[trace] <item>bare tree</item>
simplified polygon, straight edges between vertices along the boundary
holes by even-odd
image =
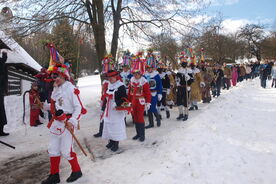
[[[161,0],[90,0],[18,0],[13,7],[15,11],[15,22],[21,35],[28,35],[28,34],[44,30],[50,30],[53,26],[54,21],[68,17],[72,24],[77,26],[81,26],[85,25],[92,29],[95,41],[95,45],[99,66],[101,61],[106,53],[106,44],[108,40],[106,33],[111,31],[111,53],[116,58],[118,43],[121,28],[128,34],[134,38],[136,36],[146,35],[153,29],[168,29],[168,30],[181,32],[184,28],[191,27],[189,21],[191,17],[195,16],[199,9],[206,5],[204,0]]]
[[[160,52],[163,63],[167,66],[171,64],[173,69],[176,69],[177,65],[177,60],[175,57],[178,51],[179,51],[179,47],[175,39],[171,35],[165,33],[158,35],[154,36],[152,40],[151,41],[151,48],[155,50]]]
[[[261,54],[262,47],[261,43],[265,38],[264,31],[264,27],[260,25],[252,24],[248,24],[242,28],[241,29],[239,33],[239,37],[244,39],[247,43],[248,52],[254,56],[260,61],[262,59]]]
[[[271,59],[276,60],[276,32],[272,32],[271,35],[270,35],[262,41],[261,46],[262,44],[262,53],[263,57],[267,59]]]

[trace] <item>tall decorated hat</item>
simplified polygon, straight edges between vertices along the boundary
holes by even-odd
[[[166,65],[164,63],[164,61],[163,63],[160,59],[157,64],[157,68],[159,68],[166,69]]]
[[[105,74],[109,72],[107,71],[114,70],[115,66],[115,63],[113,58],[111,54],[108,54],[110,55],[105,56],[103,60],[102,61],[102,68],[103,66],[102,71],[103,74]]]
[[[185,51],[181,51],[183,52],[180,52],[179,57],[180,64],[183,63],[187,63],[188,65],[188,61],[189,57],[187,56]]]
[[[190,52],[190,57],[191,65],[192,65],[196,66],[197,64],[197,59],[195,54],[192,48],[189,48]]]
[[[156,68],[157,66],[156,57],[153,53],[153,50],[149,49],[146,57],[146,67]]]
[[[60,75],[64,77],[65,79],[70,80],[70,77],[67,66],[64,64],[57,64],[50,66],[48,69],[48,73],[52,74],[53,73],[59,74]]]
[[[147,60],[143,59],[143,52],[138,52],[136,55],[131,57],[131,73],[134,73],[138,72],[143,75],[145,72],[146,61]]]
[[[131,52],[130,54],[129,50],[128,50],[124,52],[122,66],[125,67],[130,67],[131,63]]]

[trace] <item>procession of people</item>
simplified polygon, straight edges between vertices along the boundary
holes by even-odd
[[[161,121],[166,124],[166,119],[172,118],[178,121],[187,121],[189,117],[189,111],[198,110],[199,108],[198,103],[210,103],[212,99],[220,96],[222,90],[229,90],[231,86],[235,86],[240,82],[260,76],[261,82],[261,86],[265,88],[265,82],[269,75],[268,69],[268,65],[253,63],[244,65],[230,64],[225,64],[221,65],[217,63],[211,64],[204,61],[196,62],[195,58],[190,60],[183,53],[179,55],[179,63],[178,70],[173,70],[160,60],[158,60],[156,55],[150,50],[145,56],[140,52],[135,55],[125,54],[120,68],[116,67],[113,57],[109,54],[102,62],[103,66],[102,73],[101,113],[99,116],[99,132],[93,135],[96,139],[100,137],[107,141],[106,148],[113,152],[120,151],[119,142],[127,139],[126,128],[126,116],[131,116],[136,133],[131,139],[143,142],[146,140],[146,129],[157,127],[161,127]],[[42,184],[51,184],[60,182],[59,173],[59,166],[61,155],[68,160],[72,169],[72,173],[66,181],[71,182],[75,181],[82,176],[81,168],[78,163],[76,154],[73,150],[73,144],[72,133],[78,126],[80,115],[84,114],[82,104],[78,96],[79,92],[70,78],[69,70],[67,66],[58,64],[47,70],[52,81],[53,89],[50,96],[50,107],[44,107],[49,103],[44,103],[43,109],[50,111],[51,120],[48,125],[51,136],[48,151],[50,158],[50,174],[47,179],[42,182]],[[177,107],[179,113],[178,117],[171,117],[169,108]],[[275,85],[275,66],[271,73],[273,80],[272,86]],[[33,83],[32,91],[36,89],[37,83]],[[166,111],[166,116],[162,116],[162,111]],[[36,117],[40,111],[35,110]],[[31,125],[36,123],[31,119]],[[257,70],[261,71],[256,73]]]
[[[140,52],[135,55],[130,55],[129,51],[123,57],[123,61],[120,66],[116,65],[112,56],[108,55],[102,62],[102,70],[101,111],[99,118],[99,129],[98,133],[94,134],[95,139],[100,137],[107,141],[106,148],[113,152],[120,150],[119,142],[127,139],[126,128],[126,115],[131,117],[136,133],[131,139],[143,142],[146,140],[146,129],[157,127],[166,122],[166,119],[174,119],[177,121],[187,121],[189,117],[189,111],[198,110],[199,108],[198,103],[208,103],[212,102],[212,98],[216,98],[220,96],[222,90],[229,90],[231,86],[235,87],[240,82],[260,76],[261,86],[265,89],[268,78],[272,78],[272,87],[276,87],[276,64],[270,63],[229,64],[209,63],[202,60],[197,62],[194,58],[190,58],[182,52],[178,57],[179,63],[176,70],[173,70],[171,66],[161,60],[151,50],[145,55]],[[73,147],[74,137],[74,132],[79,129],[80,117],[86,113],[79,96],[80,92],[74,82],[70,73],[70,64],[56,62],[47,69],[43,67],[40,72],[36,75],[37,81],[33,82],[29,91],[30,117],[30,126],[37,126],[42,124],[39,120],[39,116],[45,112],[49,121],[48,125],[50,136],[49,144],[47,152],[50,158],[50,174],[41,184],[52,184],[60,182],[59,169],[61,157],[66,158],[71,166],[71,175],[67,178],[66,182],[73,182],[77,180],[83,175],[75,152]],[[5,124],[5,118],[1,110],[1,136],[8,136],[3,131],[3,124]],[[177,106],[179,112],[177,117],[172,117],[169,110]],[[4,52],[1,61],[2,65],[5,61],[7,56]],[[162,117],[162,111],[166,113]],[[4,94],[3,89],[1,94]]]

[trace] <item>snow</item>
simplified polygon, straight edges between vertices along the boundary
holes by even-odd
[[[37,70],[38,71],[40,71],[41,67],[23,48],[13,39],[7,35],[2,31],[0,31],[0,39],[12,50],[5,49],[1,49],[6,51],[8,55],[8,58],[7,63],[22,63],[27,65]]]
[[[232,88],[228,91],[222,91],[222,95],[214,100],[209,104],[199,104],[199,111],[189,111],[189,120],[185,122],[175,120],[177,114],[177,108],[171,109],[171,119],[166,119],[163,111],[163,118],[161,127],[146,130],[146,140],[142,143],[130,139],[135,135],[130,116],[127,117],[128,123],[127,131],[128,140],[120,142],[121,153],[112,155],[110,151],[105,148],[106,141],[92,136],[98,131],[100,109],[99,108],[99,100],[101,88],[99,75],[80,78],[78,84],[82,97],[89,113],[81,119],[81,130],[76,133],[81,143],[87,138],[96,157],[96,162],[93,162],[82,154],[79,149],[75,146],[84,176],[78,180],[76,184],[96,183],[129,184],[180,184],[184,183],[199,184],[275,184],[276,176],[274,172],[276,168],[276,126],[275,122],[276,114],[276,88],[261,89],[259,79],[239,83],[237,87]],[[15,151],[0,144],[1,153],[0,162],[5,164],[10,157],[17,158],[36,153],[44,155],[41,159],[45,159],[48,137],[48,131],[45,125],[32,128],[18,124],[19,128],[12,131],[10,136],[0,139],[17,147]],[[61,184],[65,182],[70,173],[70,165],[63,159],[61,163]],[[39,176],[46,177],[48,173],[33,170],[33,176],[37,171]],[[7,105],[7,110],[17,105],[15,98],[12,104]],[[46,172],[49,166],[45,165]],[[22,110],[18,109],[18,113]],[[12,124],[16,122],[8,122]]]

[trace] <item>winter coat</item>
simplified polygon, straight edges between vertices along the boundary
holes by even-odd
[[[193,78],[193,73],[191,69],[189,68],[183,68],[181,67],[177,73],[176,76],[176,86],[179,87],[186,87],[186,83],[187,81],[187,85],[190,86],[192,83],[194,79]]]
[[[221,83],[222,79],[224,76],[223,70],[221,69],[216,69],[218,70],[214,70],[215,80],[215,82],[218,83],[216,84]]]
[[[120,107],[127,97],[125,85],[120,81],[119,80],[114,83],[109,83],[108,88],[105,95],[107,100],[106,106],[103,117],[104,119],[104,125],[102,137],[103,139],[107,139],[115,141],[118,141],[123,140],[127,138],[126,134],[125,117],[125,111],[117,110],[116,107]]]
[[[168,71],[167,74],[169,78],[170,82],[170,93],[167,95],[166,100],[169,101],[176,101],[176,85],[174,75],[171,71]]]
[[[8,83],[8,76],[6,63],[7,59],[7,55],[6,53],[2,53],[2,58],[0,58],[0,93],[3,95],[7,95]]]
[[[276,66],[273,66],[272,69],[272,78],[275,79],[276,79]]]
[[[242,76],[242,77],[246,75],[246,71],[244,66],[240,66],[239,69],[240,67],[240,76]]]
[[[36,91],[32,89],[31,88],[29,95],[30,108],[31,110],[34,109],[40,109],[39,105],[40,105],[39,99],[40,99],[38,91]]]
[[[144,77],[142,77],[139,79],[138,80],[133,77],[132,77],[130,81],[129,88],[128,96],[128,100],[131,102],[135,100],[132,98],[144,98],[143,102],[144,101],[146,103],[150,103],[151,101],[151,94],[149,89],[149,85],[147,81]],[[137,92],[134,94],[135,90]]]
[[[237,69],[238,71],[237,67],[233,67],[232,70],[232,79],[236,80],[238,77],[238,73]]]
[[[202,77],[206,87],[211,87],[211,84],[214,79],[214,74],[211,70],[207,69],[206,70],[201,72],[202,73]]]
[[[191,95],[190,97],[191,101],[201,101],[201,89],[200,84],[201,82],[202,84],[203,80],[201,73],[199,69],[195,68],[194,70],[193,68],[194,78],[193,76],[194,80],[194,81],[191,85]]]
[[[268,69],[267,65],[263,64],[264,65],[260,65],[260,79],[263,80],[267,80],[269,73],[269,67]]]
[[[252,71],[251,67],[247,65],[245,68],[246,70],[246,74],[250,74]]]
[[[160,77],[162,82],[162,88],[163,86],[162,92],[167,92],[167,89],[170,89],[170,79],[166,73],[165,72],[161,72],[163,73],[159,74]]]
[[[224,69],[223,73],[224,71],[224,77],[228,79],[231,79],[232,77],[232,75],[231,68],[230,68],[227,66],[225,66]]]
[[[154,71],[150,73],[148,71],[145,75],[145,76],[150,86],[151,94],[153,96],[157,96],[158,94],[162,94],[162,82],[158,72]]]

